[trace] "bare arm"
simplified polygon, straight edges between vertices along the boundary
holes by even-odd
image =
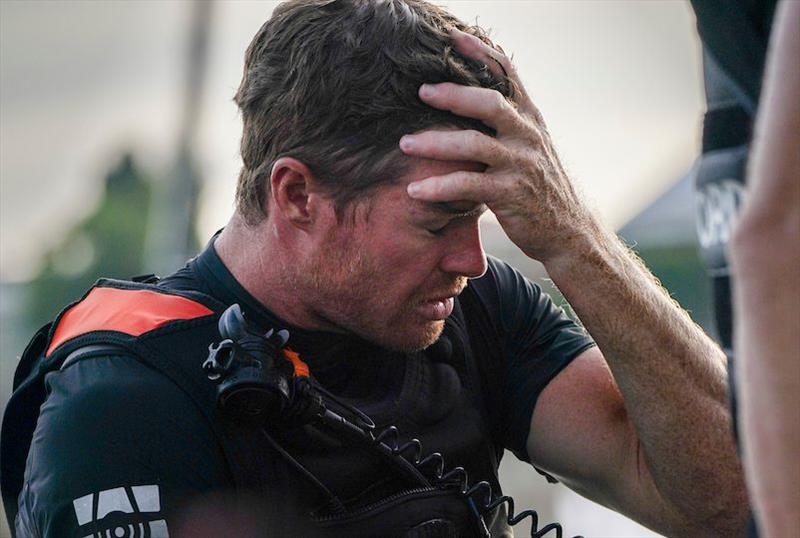
[[[742,439],[745,470],[760,529],[764,536],[796,536],[800,533],[800,408],[800,2],[783,1],[777,9],[748,178],[750,192],[732,243],[731,260],[734,273],[733,296],[736,309],[735,336]]]
[[[614,236],[597,231],[596,243],[546,265],[551,277],[560,288],[599,345],[624,400],[626,418],[632,427],[628,431],[638,442],[619,446],[628,459],[607,478],[605,496],[611,505],[668,535],[731,536],[743,534],[747,513],[747,499],[731,434],[731,419],[728,409],[726,366],[724,354],[669,297],[645,267]],[[598,446],[613,451],[613,443]],[[660,506],[652,501],[660,497],[663,501]]]
[[[666,533],[700,535],[742,535],[747,515],[746,494],[730,432],[725,364],[722,352],[669,297],[643,265],[583,205],[560,164],[540,113],[525,93],[509,59],[465,34],[455,33],[454,42],[459,51],[483,61],[492,69],[498,63],[522,89],[517,108],[512,106],[495,91],[444,83],[420,91],[421,98],[432,106],[482,120],[497,131],[496,138],[469,131],[427,131],[401,140],[401,149],[410,155],[445,160],[479,161],[487,165],[485,173],[463,171],[409,185],[409,195],[430,201],[467,200],[486,203],[493,211],[507,234],[529,257],[540,259],[599,345],[602,355],[583,357],[557,377],[541,396],[533,418],[536,439],[528,443],[532,458],[544,459],[572,487]],[[584,401],[566,396],[577,385],[604,387],[584,394]]]
[[[726,534],[718,530],[709,531],[694,522],[661,495],[650,472],[643,446],[636,433],[636,429],[627,412],[624,401],[612,374],[600,351],[595,348],[585,352],[549,383],[540,396],[533,414],[527,448],[531,460],[537,467],[545,469],[570,488],[592,500],[621,513],[667,536],[697,536]],[[581,529],[587,531],[599,532],[603,529]]]

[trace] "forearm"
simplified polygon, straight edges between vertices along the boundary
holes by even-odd
[[[744,448],[744,463],[751,495],[761,529],[766,536],[790,536],[800,531],[800,465],[796,458],[800,449],[800,323],[800,151],[800,69],[797,65],[797,56],[800,52],[800,4],[785,2],[778,8],[748,179],[752,192],[735,233],[731,251],[734,276],[733,297],[737,311],[735,333],[741,434]]]
[[[732,438],[727,393],[725,355],[668,295],[645,267],[613,234],[594,223],[586,232],[586,239],[576,243],[586,245],[545,263],[550,276],[570,303],[603,352],[624,398],[628,414],[642,443],[650,472],[662,496],[697,526],[712,533],[731,535],[741,534],[747,517],[746,495]]]

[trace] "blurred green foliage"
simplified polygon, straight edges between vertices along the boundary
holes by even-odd
[[[68,232],[63,242],[47,254],[40,274],[29,283],[29,298],[27,306],[27,321],[30,327],[37,327],[54,318],[57,313],[68,304],[80,298],[98,277],[128,278],[143,271],[145,243],[151,199],[152,183],[136,164],[131,154],[125,154],[108,174],[105,179],[105,193],[96,211]]]

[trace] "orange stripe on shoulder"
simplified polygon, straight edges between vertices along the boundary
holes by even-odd
[[[46,354],[48,355],[61,344],[74,337],[93,331],[117,331],[134,336],[138,336],[174,320],[192,319],[214,313],[209,308],[195,301],[183,297],[146,290],[134,290],[100,287],[96,287],[82,300],[68,309],[59,320]]]
[[[311,374],[308,366],[300,357],[298,353],[292,350],[288,349],[284,349],[283,352],[286,358],[292,362],[294,368],[294,372],[295,376],[307,377]]]

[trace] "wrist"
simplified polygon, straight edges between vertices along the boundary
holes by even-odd
[[[551,256],[546,259],[541,260],[551,278],[555,280],[562,275],[566,278],[586,273],[589,268],[602,265],[615,257],[614,251],[622,247],[614,234],[606,230],[595,219],[591,219],[575,234],[569,237],[559,249]]]

